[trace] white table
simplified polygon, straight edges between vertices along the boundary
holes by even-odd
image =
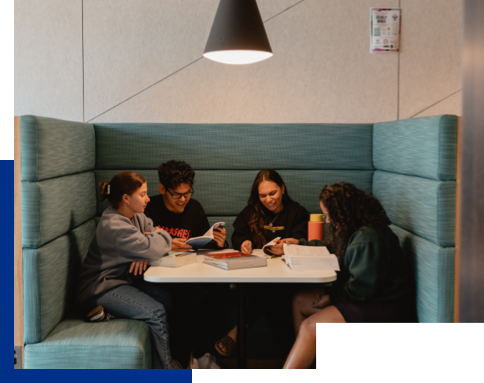
[[[231,249],[216,251],[201,251],[197,252],[197,263],[178,268],[156,267],[152,266],[144,273],[144,279],[149,282],[160,283],[193,283],[197,282],[220,283],[237,283],[238,293],[238,349],[239,353],[238,368],[246,368],[246,360],[245,355],[246,343],[245,308],[245,294],[244,283],[322,283],[336,281],[336,273],[332,270],[319,270],[297,271],[291,270],[280,257],[267,260],[267,267],[252,268],[236,270],[225,270],[203,263],[203,253],[216,253],[231,252],[236,251]]]

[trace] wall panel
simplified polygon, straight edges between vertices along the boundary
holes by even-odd
[[[39,1],[15,0],[15,35],[14,39],[15,49],[15,92],[14,115],[32,114],[71,120],[82,121],[83,117],[82,23],[82,0],[45,0]]]
[[[85,52],[86,121],[91,119],[174,73],[176,78],[183,78],[183,73],[175,74],[178,70],[201,58],[218,5],[218,0],[191,1],[189,6],[185,2],[183,6],[178,0],[161,1],[157,0],[134,1],[130,0],[110,0],[106,1],[84,0]],[[296,0],[286,0],[276,2],[262,1],[261,14],[263,19],[268,19],[294,4]],[[160,104],[159,100],[151,100],[150,105],[154,110]]]
[[[463,0],[401,0],[402,14],[402,43],[400,57],[400,84],[399,119],[409,118],[418,114],[423,110],[462,89],[461,76],[462,17],[463,7]]]
[[[254,65],[240,66],[225,65],[203,59],[106,113],[93,121],[197,122],[234,122],[253,123],[262,122],[371,122],[397,119],[397,53],[378,55],[369,53],[369,8],[375,3],[369,0],[352,2],[306,0],[267,22],[265,26],[274,52],[274,57]],[[398,0],[393,0],[385,6],[398,5]]]
[[[462,91],[458,91],[458,92],[450,96],[434,105],[427,108],[420,113],[414,117],[420,117],[437,115],[442,114],[454,114],[462,117]]]
[[[40,2],[17,0],[15,8],[15,114],[34,114],[80,121],[115,122],[239,122],[243,123],[318,122],[375,122],[444,113],[460,114],[461,84],[460,73],[462,0],[392,0],[378,3],[370,0],[259,0],[258,4],[274,51],[274,57],[258,64],[243,66],[227,66],[201,58],[219,0],[160,1],[114,0],[47,0]],[[374,54],[369,53],[369,7],[396,7],[400,5],[402,9],[402,53]]]

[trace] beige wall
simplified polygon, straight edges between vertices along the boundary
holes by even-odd
[[[80,121],[108,122],[261,122],[374,122],[445,113],[461,115],[461,58],[462,0],[257,0],[275,56],[260,63],[244,66],[228,66],[205,59],[202,55],[219,0],[42,0],[15,0],[15,115],[34,114]],[[369,53],[369,7],[402,7],[402,53]]]

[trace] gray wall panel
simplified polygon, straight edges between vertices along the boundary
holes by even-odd
[[[78,121],[83,121],[83,81],[82,58],[82,0],[44,0],[40,1],[24,0],[15,0],[15,102],[14,111],[15,115],[31,114]]]

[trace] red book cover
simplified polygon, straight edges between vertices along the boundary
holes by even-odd
[[[251,254],[239,252],[233,252],[231,253],[213,253],[204,254],[205,257],[208,257],[216,259],[224,259],[237,258],[251,256],[253,255]]]

